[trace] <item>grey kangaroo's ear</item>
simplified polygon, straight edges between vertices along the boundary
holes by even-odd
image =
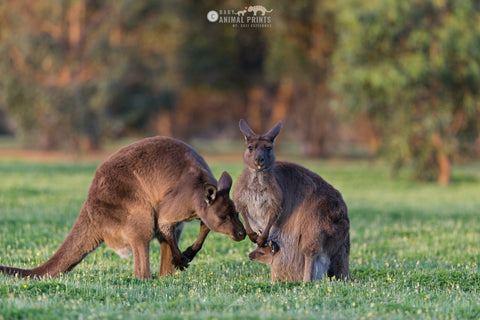
[[[248,125],[245,120],[241,119],[239,122],[240,131],[244,134],[245,140],[253,136],[255,136],[255,134],[252,130]]]
[[[228,172],[224,171],[221,176],[218,182],[218,191],[223,191],[225,190],[227,194],[229,193],[232,185],[232,179]]]
[[[279,133],[282,127],[282,122],[280,121],[267,133],[264,136],[272,142],[274,142],[274,141],[276,137]]]
[[[216,197],[217,189],[214,185],[208,184],[207,183],[204,187],[204,198],[207,204],[209,204],[209,205],[213,203]]]

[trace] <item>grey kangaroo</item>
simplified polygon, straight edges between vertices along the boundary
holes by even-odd
[[[151,278],[149,259],[149,244],[154,237],[160,242],[161,252],[160,275],[171,275],[177,268],[183,270],[201,248],[210,229],[227,235],[235,241],[242,241],[245,237],[245,231],[234,205],[229,196],[232,180],[228,173],[224,172],[217,182],[207,164],[199,154],[189,146],[181,141],[166,137],[154,137],[144,139],[120,149],[97,168],[85,202],[70,232],[55,254],[43,264],[33,269],[23,269],[0,266],[0,271],[7,274],[29,277],[55,276],[70,271],[87,255],[104,241],[121,256],[127,256],[133,251],[135,276],[139,278]],[[193,244],[183,253],[179,250],[178,243],[183,227],[183,222],[201,219],[199,236]]]
[[[281,262],[285,268],[298,269],[293,264],[299,252],[303,257],[303,268],[300,275],[290,275],[287,279],[301,279],[306,282],[319,278],[318,273],[326,273],[339,279],[350,279],[349,262],[350,243],[349,234],[349,220],[346,205],[340,193],[318,175],[300,165],[283,161],[275,161],[274,142],[283,124],[280,122],[266,134],[258,135],[253,132],[244,120],[240,120],[240,129],[245,138],[244,169],[234,187],[233,199],[244,221],[248,237],[261,248],[270,240],[276,242],[283,256],[282,261],[293,261],[289,263]]]

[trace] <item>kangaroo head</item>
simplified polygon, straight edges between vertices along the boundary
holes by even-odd
[[[270,240],[265,246],[259,247],[258,247],[253,251],[249,254],[249,260],[254,261],[269,264],[273,264],[273,259],[280,249],[278,245],[275,241]]]
[[[201,219],[210,230],[228,235],[231,238],[235,241],[240,241],[244,239],[246,235],[246,232],[244,227],[240,220],[234,204],[229,195],[232,184],[232,177],[226,172],[223,173],[218,182],[218,187],[207,183],[204,187],[204,199],[206,203],[202,211],[198,213]]]
[[[241,132],[244,134],[246,147],[244,155],[244,162],[247,167],[258,172],[262,172],[269,171],[273,166],[275,161],[275,157],[273,148],[275,139],[282,127],[282,122],[277,123],[268,133],[261,135],[255,134],[245,121],[242,119],[239,124]]]

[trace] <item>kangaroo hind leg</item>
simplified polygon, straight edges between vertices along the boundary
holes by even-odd
[[[149,248],[150,242],[154,235],[154,220],[148,216],[140,214],[134,215],[132,214],[123,232],[125,237],[132,248],[134,260],[134,272],[135,276],[141,279],[147,279],[151,278],[149,255]]]
[[[166,241],[160,241],[160,248],[161,252],[160,263],[160,268],[159,275],[162,276],[166,276],[173,275],[175,271],[175,267],[173,263],[172,262],[173,256],[170,247]]]
[[[183,270],[188,267],[189,260],[183,254],[178,247],[179,239],[177,227],[179,225],[172,225],[168,226],[164,225],[159,227],[160,231],[161,231],[163,236],[170,247],[173,256],[172,261],[176,268]]]
[[[174,275],[175,271],[174,257],[171,245],[167,240],[161,230],[156,236],[160,244],[161,255],[160,260],[160,267],[159,276],[165,276]],[[171,231],[172,229],[167,227],[162,228],[164,232],[170,240],[170,242],[172,241],[171,237],[168,236],[168,234],[172,233],[174,234],[173,241],[174,241],[178,249],[178,245],[184,225],[184,223],[180,223],[173,227],[173,232]]]

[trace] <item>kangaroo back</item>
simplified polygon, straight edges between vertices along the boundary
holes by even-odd
[[[87,255],[92,251],[97,248],[102,241],[97,238],[94,230],[91,226],[86,209],[86,205],[84,205],[79,215],[70,232],[57,251],[50,259],[40,266],[30,269],[24,269],[4,266],[0,266],[0,272],[11,275],[17,275],[20,277],[28,277],[35,278],[47,276],[56,276],[62,273],[66,273],[75,267]]]

